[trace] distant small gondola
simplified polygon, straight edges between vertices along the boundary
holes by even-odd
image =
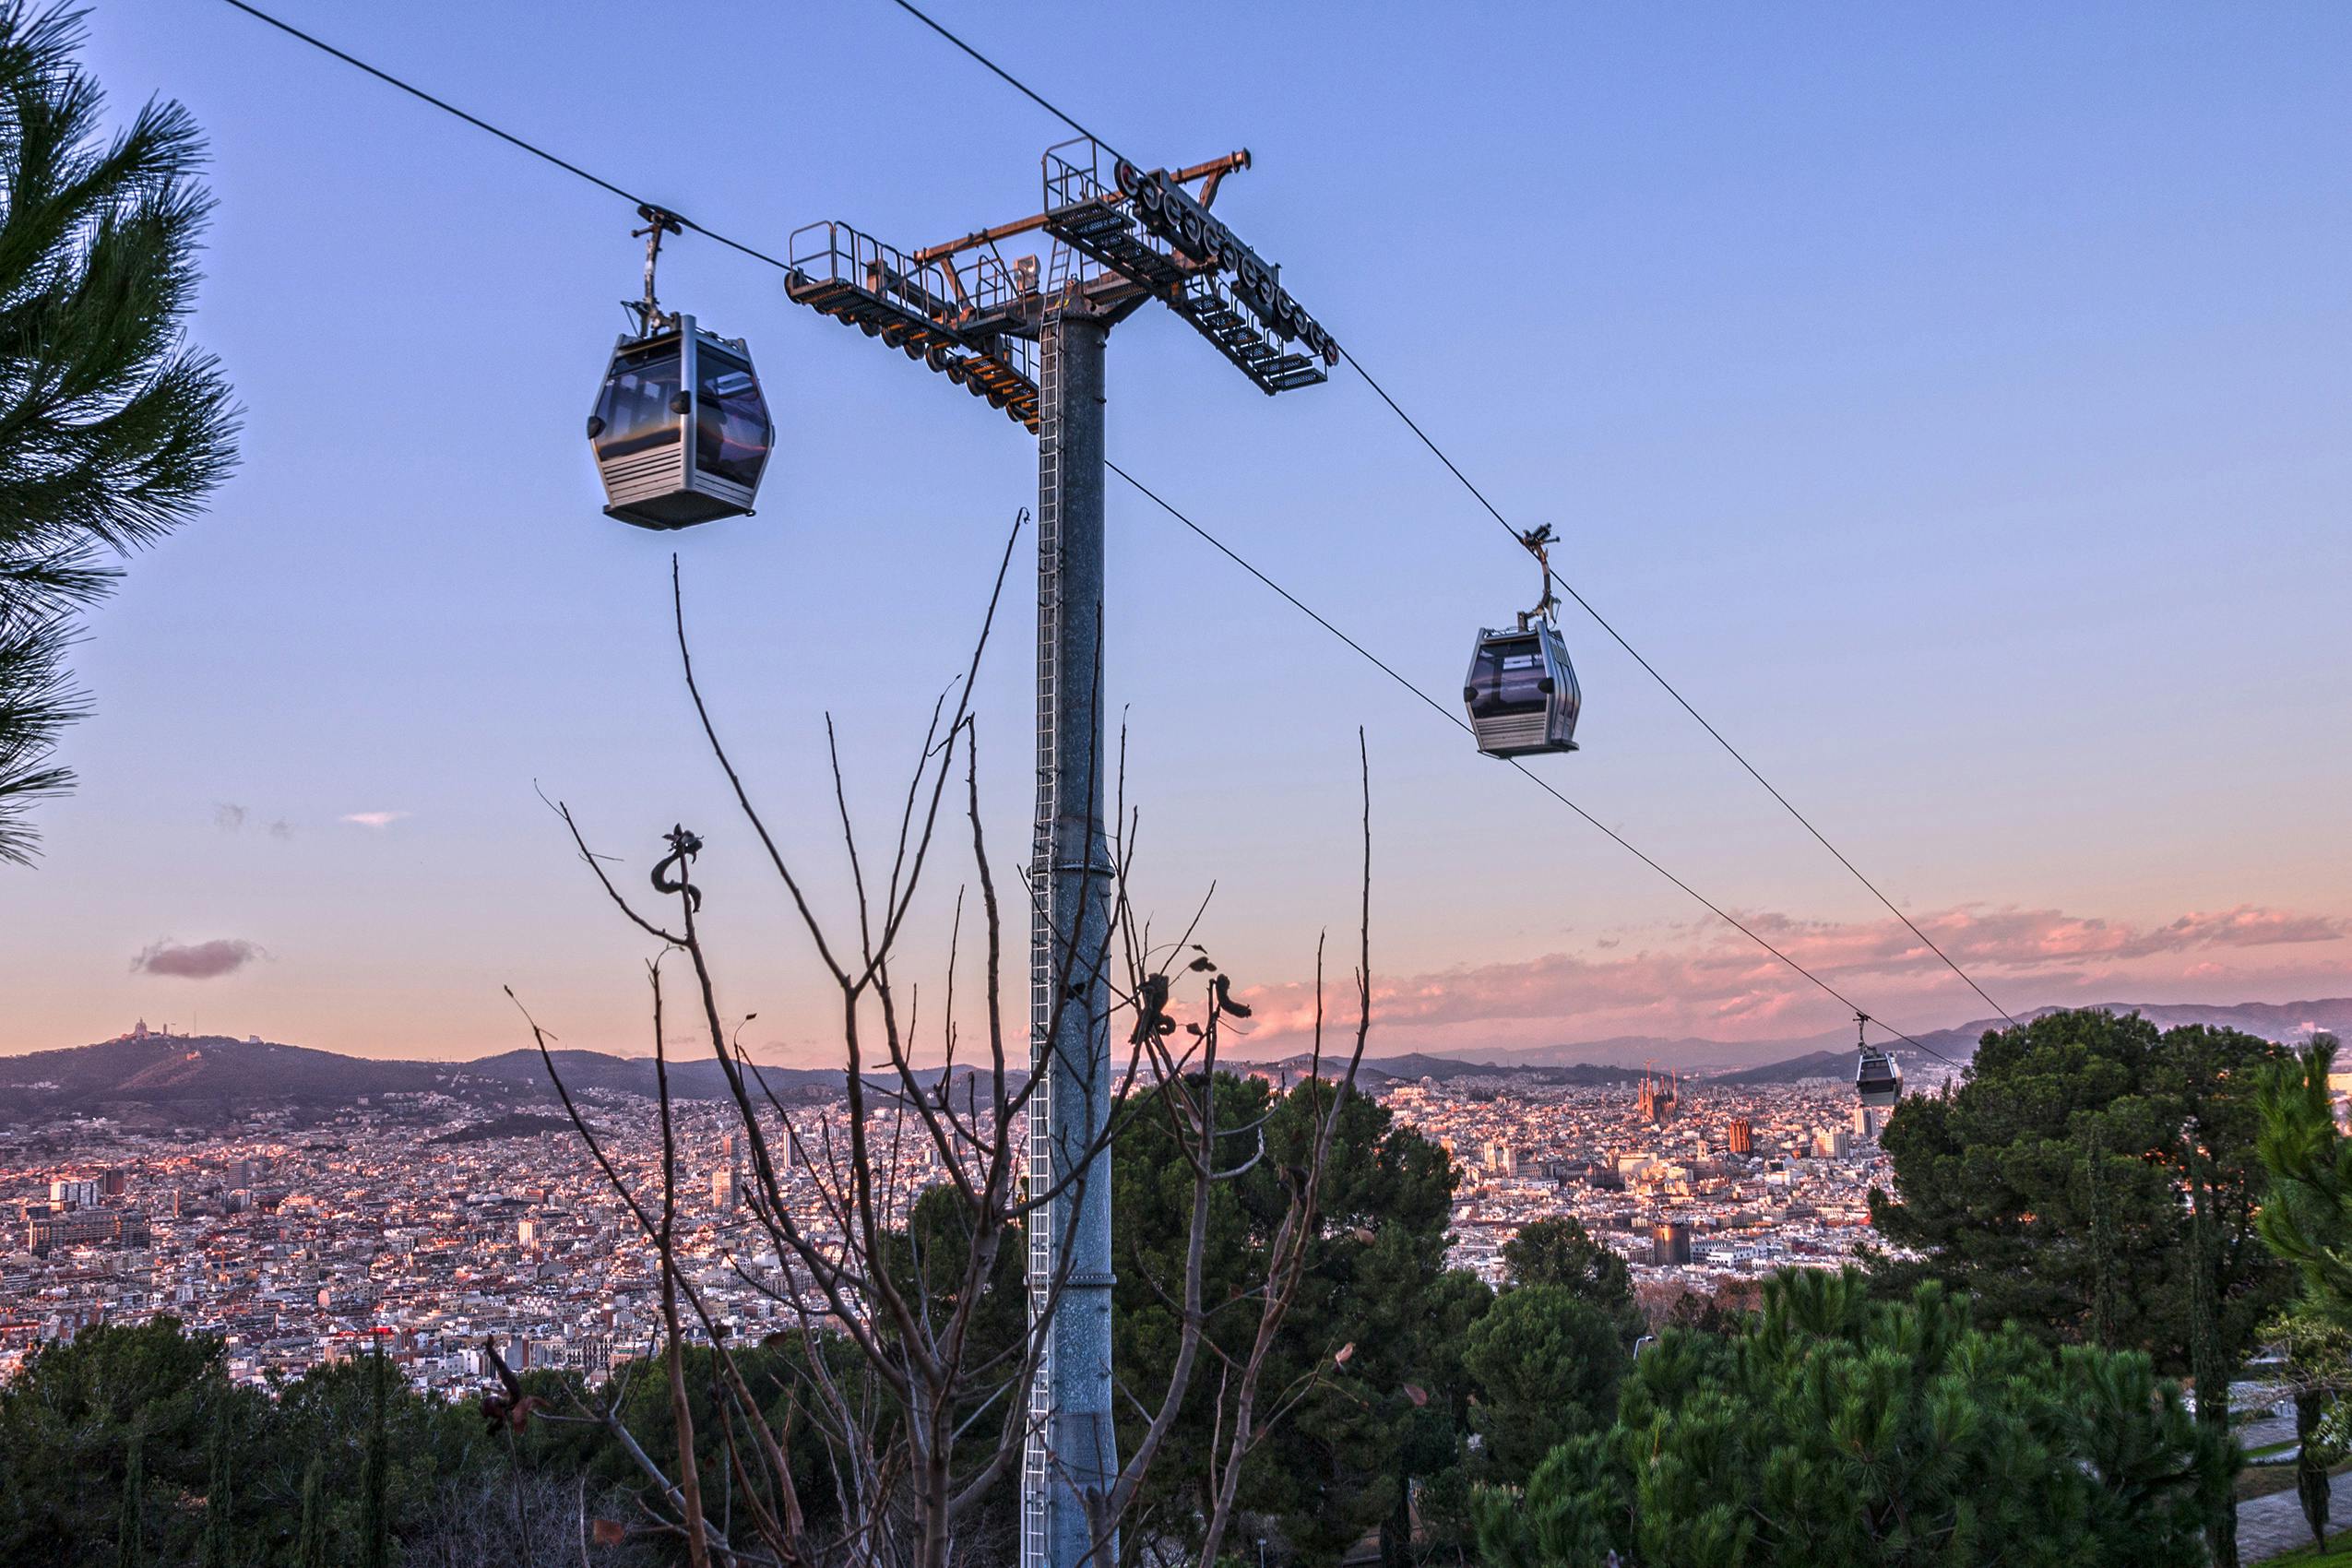
[[[639,209],[648,227],[634,232],[647,241],[643,298],[624,304],[636,317],[636,330],[619,339],[587,428],[607,498],[606,515],[647,529],[670,529],[750,513],[773,440],[773,429],[746,343],[700,328],[693,316],[662,311],[655,295],[655,272],[663,234],[682,232],[682,219],[647,206]]]
[[[1899,1067],[1887,1052],[1869,1044],[1865,1039],[1869,1016],[1857,1012],[1859,1058],[1856,1079],[1857,1095],[1861,1107],[1884,1110],[1896,1104],[1902,1094],[1902,1076]]]
[[[1857,1073],[1857,1095],[1862,1107],[1883,1109],[1894,1106],[1901,1098],[1902,1079],[1900,1070],[1885,1052],[1866,1047],[1861,1054]]]

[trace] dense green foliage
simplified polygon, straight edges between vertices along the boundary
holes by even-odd
[[[1915,1255],[1879,1260],[1879,1277],[1896,1291],[1930,1277],[1966,1293],[1981,1324],[2013,1321],[2048,1341],[2145,1350],[2161,1372],[2188,1374],[2202,1392],[2197,1415],[2217,1437],[2227,1434],[2227,1392],[2288,1283],[2254,1229],[2266,1179],[2258,1155],[2258,1087],[2284,1053],[2275,1043],[2233,1030],[2188,1026],[2161,1032],[2142,1017],[2078,1009],[1986,1035],[1960,1086],[1942,1096],[1907,1099],[1884,1132],[1897,1193],[1872,1194],[1872,1220],[1888,1240]],[[2234,1512],[2215,1500],[2207,1521],[2214,1558],[2226,1568],[2236,1563]]]
[[[1875,1301],[1860,1275],[1790,1272],[1769,1283],[1761,1319],[1728,1337],[1669,1327],[1627,1375],[1614,1425],[1557,1447],[1523,1489],[1481,1492],[1477,1528],[1482,1555],[1498,1568],[1593,1568],[1613,1550],[1626,1562],[1676,1568],[1953,1568],[1992,1563],[2192,1568],[2204,1560],[2200,1530],[2205,1500],[2227,1491],[2227,1444],[2195,1423],[2144,1355],[2074,1346],[2052,1350],[2018,1328],[1978,1329],[1966,1305],[1931,1283],[1906,1301]]]
[[[1413,1483],[1458,1466],[1468,1400],[1460,1360],[1466,1328],[1484,1311],[1489,1293],[1475,1278],[1446,1271],[1447,1223],[1456,1176],[1444,1151],[1358,1096],[1344,1108],[1320,1197],[1321,1233],[1311,1242],[1299,1298],[1267,1354],[1258,1420],[1287,1408],[1244,1472],[1240,1503],[1248,1514],[1271,1516],[1302,1559],[1328,1562],[1375,1529],[1402,1539]],[[1147,1528],[1167,1540],[1189,1545],[1214,1462],[1221,1466],[1231,1433],[1229,1404],[1220,1419],[1221,1368],[1246,1360],[1261,1318],[1254,1289],[1293,1182],[1307,1164],[1316,1111],[1334,1091],[1311,1081],[1279,1097],[1261,1082],[1220,1075],[1215,1087],[1219,1126],[1250,1129],[1264,1117],[1265,1154],[1240,1178],[1213,1190],[1204,1292],[1216,1359],[1196,1381],[1142,1500]],[[1133,1386],[1158,1395],[1174,1360],[1180,1320],[1169,1302],[1182,1277],[1193,1177],[1163,1117],[1143,1113],[1115,1148],[1113,1206],[1120,1247],[1113,1355]],[[1238,1169],[1257,1150],[1255,1130],[1229,1137],[1219,1164]],[[1121,1431],[1122,1452],[1133,1452],[1142,1424],[1131,1417]]]
[[[1508,1283],[1513,1286],[1562,1286],[1603,1311],[1621,1315],[1631,1324],[1637,1313],[1629,1266],[1621,1254],[1592,1239],[1576,1218],[1563,1216],[1538,1219],[1526,1226],[1499,1250]]]
[[[798,1334],[778,1334],[760,1343],[736,1345],[731,1353],[770,1430],[782,1434],[797,1492],[816,1536],[838,1524],[838,1504],[827,1452],[806,1413],[794,1411],[795,1393],[805,1396],[807,1348]],[[595,1425],[536,1422],[517,1444],[522,1462],[529,1472],[566,1479],[585,1478],[591,1497],[637,1491],[646,1479],[619,1445]],[[731,1408],[721,1396],[718,1356],[707,1347],[689,1345],[683,1351],[683,1377],[699,1473],[707,1497],[722,1505],[734,1481],[728,1455]],[[647,1360],[617,1374],[626,1379],[619,1415],[636,1441],[670,1474],[677,1470],[678,1429],[662,1369]],[[855,1389],[860,1363],[845,1345],[826,1341],[822,1347],[836,1375]],[[544,1372],[525,1377],[526,1387],[570,1408],[566,1390],[577,1384]],[[754,1464],[759,1503],[772,1510],[781,1506],[763,1471]],[[740,1420],[732,1427],[735,1443],[747,1441]],[[633,1515],[635,1509],[615,1508],[615,1515]]]
[[[146,1485],[140,1435],[135,1428],[128,1440],[121,1505],[116,1530],[116,1568],[139,1568],[147,1560],[145,1535]]]
[[[2334,1039],[2322,1036],[2297,1059],[2277,1064],[2263,1079],[2257,1097],[2262,1122],[2258,1150],[2271,1182],[2270,1196],[2256,1219],[2265,1245],[2297,1270],[2300,1285],[2297,1312],[2338,1329],[2352,1329],[2352,1140],[2344,1136],[2336,1122],[2329,1081],[2336,1049]]]
[[[1482,1438],[1490,1471],[1511,1479],[1529,1474],[1556,1447],[1605,1418],[1616,1405],[1618,1383],[1629,1358],[1621,1320],[1563,1285],[1520,1285],[1504,1292],[1469,1332],[1463,1359],[1480,1397],[1473,1423]]]
[[[326,1504],[323,1461],[315,1456],[304,1474],[301,1495],[301,1510],[294,1553],[295,1568],[327,1568],[328,1548],[324,1515]]]
[[[180,326],[197,282],[194,258],[209,202],[196,180],[202,143],[185,110],[166,101],[145,103],[119,136],[106,136],[101,94],[75,59],[83,37],[77,12],[0,5],[0,861],[27,860],[34,845],[30,807],[71,783],[53,749],[62,728],[85,709],[64,664],[75,612],[105,595],[118,573],[108,558],[160,537],[192,515],[228,469],[233,431],[228,392],[212,361],[185,348]]]
[[[218,1406],[208,1449],[206,1488],[203,1500],[203,1519],[198,1555],[199,1568],[234,1568],[241,1559],[234,1511],[235,1490],[233,1474],[235,1403],[224,1400]]]
[[[1946,1096],[1907,1099],[1883,1134],[1896,1191],[1872,1194],[1872,1222],[1889,1241],[1920,1254],[1916,1264],[1885,1263],[1879,1272],[1904,1288],[1931,1277],[1970,1295],[1984,1323],[2012,1320],[2050,1341],[2146,1349],[2167,1372],[2193,1372],[2200,1286],[2217,1299],[2221,1338],[2239,1355],[2278,1298],[2280,1273],[2254,1237],[2253,1216],[2263,1183],[2256,1148],[2255,1087],[2262,1069],[2280,1054],[2273,1043],[2233,1031],[2190,1027],[2162,1033],[2141,1017],[2090,1010],[2050,1014],[2021,1028],[1987,1034],[1959,1087]],[[2211,1218],[2210,1239],[2196,1235],[2200,1212]]]
[[[2345,1396],[2352,1390],[2352,1146],[2336,1122],[2329,1082],[2337,1042],[2322,1035],[2295,1060],[2275,1064],[2260,1084],[2258,1101],[2262,1120],[2259,1150],[2271,1186],[2256,1223],[2263,1242],[2296,1271],[2300,1287],[2295,1300],[2271,1328],[2295,1390],[2298,1493],[2315,1541],[2324,1542],[2330,1520],[2329,1467],[2352,1448],[2352,1434],[2346,1431]]]
[[[306,1491],[311,1492],[325,1562],[364,1562],[361,1504],[374,1369],[371,1358],[323,1366],[267,1394],[231,1386],[219,1342],[184,1335],[172,1319],[136,1327],[94,1326],[68,1343],[42,1348],[0,1393],[0,1562],[64,1568],[133,1561],[160,1564],[225,1562],[240,1567],[298,1563]],[[469,1410],[417,1397],[395,1376],[386,1380],[383,1474],[386,1515],[393,1530],[421,1528],[446,1479],[502,1463]]]

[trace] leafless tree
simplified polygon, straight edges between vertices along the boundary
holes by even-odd
[[[616,1500],[599,1500],[587,1483],[538,1475],[502,1482],[492,1470],[473,1469],[442,1482],[422,1523],[403,1542],[401,1561],[410,1568],[652,1568],[658,1561],[653,1536],[613,1529],[610,1520],[598,1528],[599,1515]]]
[[[1006,1020],[1004,912],[980,807],[973,688],[1018,533],[1015,527],[966,675],[935,706],[894,823],[887,866],[871,867],[829,719],[827,736],[838,839],[847,851],[855,918],[820,916],[804,874],[753,800],[697,684],[673,563],[672,608],[685,686],[717,764],[834,992],[843,1111],[836,1119],[778,1094],[722,1017],[693,864],[701,841],[680,826],[652,880],[666,903],[646,913],[617,885],[568,806],[556,807],[577,851],[620,914],[660,944],[647,968],[661,1154],[657,1177],[634,1182],[572,1101],[538,1022],[529,1027],[576,1128],[659,1263],[663,1350],[676,1452],[650,1455],[627,1431],[618,1393],[568,1413],[604,1427],[645,1480],[646,1520],[680,1538],[694,1567],[759,1563],[927,1568],[1010,1559],[1022,1454],[1034,1431],[1028,1394],[1067,1276],[1013,1283],[1029,1229],[1076,1212],[1091,1158],[1047,1182],[1029,1181],[1025,1123],[1037,1086],[1028,1043]],[[1128,1396],[1140,1434],[1111,1486],[1083,1500],[1102,1563],[1197,1380],[1215,1363],[1219,1454],[1198,1530],[1200,1568],[1215,1563],[1251,1456],[1304,1389],[1260,1387],[1319,1229],[1323,1174],[1371,1028],[1369,764],[1365,764],[1365,874],[1354,1028],[1344,1063],[1324,1067],[1319,947],[1313,1140],[1305,1164],[1281,1172],[1288,1204],[1247,1301],[1258,1316],[1246,1353],[1235,1356],[1209,1340],[1203,1287],[1212,1193],[1265,1156],[1261,1123],[1236,1123],[1217,1093],[1225,1018],[1248,1013],[1195,940],[1206,897],[1176,942],[1157,943],[1128,900],[1138,819],[1116,801],[1111,932],[1094,951],[1057,936],[1062,975],[1108,979],[1125,1028],[1115,1104],[1090,1157],[1140,1114],[1166,1118],[1191,1174],[1191,1206],[1182,1277],[1154,1282],[1180,1327],[1163,1384]],[[724,1079],[730,1127],[749,1157],[747,1207],[775,1266],[730,1260],[735,1276],[781,1307],[796,1353],[753,1362],[681,1257],[678,1127],[668,1042],[673,1009],[687,1012]],[[944,953],[946,1004],[935,1025],[923,1025],[906,947],[913,909],[954,836],[968,857]],[[716,1414],[730,1503],[715,1510],[695,1443],[696,1393]],[[980,948],[980,995],[959,1013],[955,981],[968,944]],[[818,1496],[791,1457],[814,1441],[824,1455]],[[935,1039],[938,1066],[918,1064]]]

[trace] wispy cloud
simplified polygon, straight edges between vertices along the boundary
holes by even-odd
[[[1435,1037],[1464,1032],[1516,1038],[1589,1032],[1698,1032],[1719,1038],[1760,1037],[1818,1025],[1822,993],[1804,978],[1733,932],[1698,930],[1687,943],[1625,953],[1599,941],[1589,950],[1374,980],[1374,1016],[1379,1026]],[[2243,906],[2143,925],[2042,909],[1970,906],[1914,917],[1921,932],[2013,1007],[2066,1000],[2113,1000],[2098,992],[2118,984],[2255,980],[2256,966],[2228,955],[2248,950],[2341,943],[2352,938],[2352,920]],[[1744,923],[1807,969],[1879,1009],[1894,1004],[1984,1008],[1929,947],[1897,921],[1828,923],[1762,911],[1740,913]],[[1254,1034],[1260,1041],[1311,1030],[1315,1008],[1311,986],[1265,986],[1243,993],[1258,1012]],[[2315,954],[2303,968],[2352,970],[2341,951]]]
[[[174,978],[207,980],[232,973],[266,954],[258,944],[240,939],[216,939],[186,945],[166,940],[150,944],[133,958],[130,966],[133,972]]]
[[[377,810],[343,814],[339,821],[373,829],[383,829],[411,815],[410,812],[398,810]]]
[[[291,840],[294,836],[294,830],[291,824],[283,818],[272,820],[267,830],[271,837],[281,840]]]

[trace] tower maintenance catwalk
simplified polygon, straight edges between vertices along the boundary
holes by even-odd
[[[1039,450],[1036,807],[1030,861],[1032,1092],[1028,1134],[1030,1191],[1059,1193],[1051,1209],[1030,1218],[1028,1270],[1031,1323],[1046,1318],[1023,1465],[1023,1568],[1074,1568],[1118,1562],[1116,1541],[1094,1541],[1085,1500],[1106,1493],[1118,1475],[1112,1401],[1111,1182],[1102,1136],[1112,1106],[1108,961],[1113,871],[1103,823],[1104,352],[1109,330],[1155,299],[1186,321],[1267,395],[1323,383],[1341,357],[1337,343],[1282,286],[1278,274],[1210,211],[1224,178],[1251,165],[1246,149],[1184,169],[1143,171],[1086,137],[1050,148],[1043,157],[1043,211],[924,249],[903,253],[837,221],[810,225],[791,236],[789,295],[907,354],[1036,434]],[[1005,242],[1039,234],[1043,254],[1006,254]]]

